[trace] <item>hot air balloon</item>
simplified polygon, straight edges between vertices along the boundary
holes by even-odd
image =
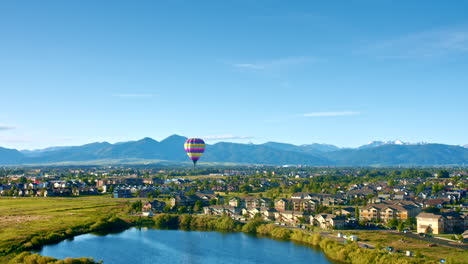
[[[193,162],[194,166],[194,168],[197,161],[198,161],[203,154],[205,150],[205,143],[202,139],[198,138],[191,138],[187,139],[184,145],[184,148],[186,152],[189,157]]]

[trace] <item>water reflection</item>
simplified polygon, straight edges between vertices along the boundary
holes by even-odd
[[[106,234],[88,234],[75,237],[72,241],[64,241],[54,245],[45,246],[39,253],[43,255],[59,258],[74,257],[92,257],[97,260],[104,260],[104,263],[148,263],[197,264],[240,263],[244,264],[265,263],[271,264],[276,263],[295,263],[299,264],[306,263],[313,263],[320,264],[331,263],[321,252],[311,248],[290,242],[280,241],[238,233],[227,233],[171,230],[139,229],[133,228],[120,233]]]

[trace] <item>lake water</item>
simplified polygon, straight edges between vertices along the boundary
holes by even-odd
[[[199,264],[262,263],[300,264],[305,263],[323,264],[332,262],[326,259],[323,253],[312,248],[285,241],[278,241],[272,239],[252,236],[241,233],[226,233],[172,230],[140,229],[133,228],[120,233],[101,236],[90,234],[80,235],[71,240],[66,240],[54,245],[45,246],[39,253],[45,256],[50,256],[61,259],[68,257],[92,257],[96,260],[104,260],[104,264],[143,263]]]

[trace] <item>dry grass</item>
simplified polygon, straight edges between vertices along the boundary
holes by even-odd
[[[367,242],[374,245],[379,245],[383,247],[392,247],[396,250],[404,251],[409,250],[415,252],[419,252],[423,255],[435,259],[445,259],[452,258],[462,263],[468,263],[468,252],[461,249],[452,248],[443,246],[428,247],[428,242],[410,238],[394,233],[378,231],[351,231],[342,233],[347,234],[355,234],[363,242]]]

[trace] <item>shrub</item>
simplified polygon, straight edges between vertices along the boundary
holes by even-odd
[[[258,227],[263,224],[263,220],[259,218],[255,218],[257,219],[254,219],[249,222],[242,227],[242,232],[249,233],[256,233]]]
[[[179,223],[178,216],[176,215],[164,214],[160,214],[155,217],[154,218],[154,223],[156,228],[165,229],[175,229],[179,228]]]
[[[14,258],[7,263],[12,264],[50,264],[48,263],[55,264],[94,264],[98,263],[96,262],[91,258],[79,258],[71,259],[73,258],[68,258],[64,260],[58,260],[54,258],[45,256],[42,256],[38,254],[32,254],[29,252],[22,252]]]

